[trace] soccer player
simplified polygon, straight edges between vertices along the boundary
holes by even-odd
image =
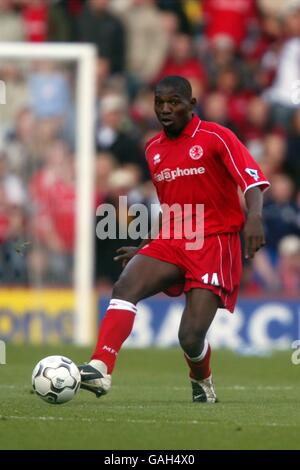
[[[131,332],[137,310],[136,304],[143,299],[163,291],[171,295],[178,295],[184,292],[186,300],[179,329],[179,341],[189,368],[193,402],[217,402],[210,365],[211,348],[205,337],[219,306],[233,312],[236,303],[241,273],[241,253],[239,233],[244,226],[244,232],[246,257],[251,258],[265,243],[262,219],[263,191],[270,185],[245,147],[230,130],[215,123],[202,121],[193,111],[196,101],[193,97],[190,82],[179,76],[168,76],[159,82],[155,90],[155,114],[164,129],[147,143],[146,157],[159,200],[163,208],[158,235],[143,241],[138,248],[128,247],[120,248],[115,260],[122,262],[125,268],[113,288],[112,298],[100,327],[96,348],[89,363],[80,367],[82,381],[80,387],[94,392],[97,397],[107,393],[111,385],[111,375],[121,346]],[[175,225],[178,216],[182,223],[189,220],[192,224],[190,231],[179,236]],[[239,202],[238,187],[244,192],[247,209],[246,222]],[[173,213],[166,209],[174,204],[182,210]],[[197,218],[199,204],[204,210],[204,217]],[[163,218],[165,210],[169,217]],[[169,224],[169,230],[163,230]],[[189,210],[184,214],[186,206]]]

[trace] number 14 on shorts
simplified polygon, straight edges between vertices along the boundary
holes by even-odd
[[[221,285],[219,284],[218,273],[215,272],[211,274],[209,273],[207,273],[200,278],[202,279],[204,284],[208,284],[217,286]]]

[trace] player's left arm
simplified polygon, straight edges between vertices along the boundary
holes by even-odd
[[[263,202],[263,195],[259,187],[252,187],[247,190],[245,194],[245,198],[247,209],[247,216],[244,228],[245,252],[245,258],[253,258],[255,254],[261,247],[265,245],[265,236],[264,231],[262,214]]]
[[[253,258],[256,251],[265,244],[265,239],[262,216],[263,200],[263,192],[268,188],[270,184],[257,163],[243,144],[230,130],[220,126],[216,126],[215,135],[217,138],[219,153],[227,169],[238,185],[243,190],[247,208],[247,217],[244,230],[246,258]]]

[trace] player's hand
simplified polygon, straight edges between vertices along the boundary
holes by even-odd
[[[138,248],[136,247],[122,247],[118,249],[115,251],[119,254],[113,258],[114,260],[115,261],[122,262],[123,269],[130,260],[135,255],[138,250]]]
[[[257,251],[263,246],[265,245],[265,238],[263,224],[261,216],[257,214],[253,215],[249,214],[246,221],[244,229],[245,249],[245,258],[248,259],[248,258],[252,259]]]

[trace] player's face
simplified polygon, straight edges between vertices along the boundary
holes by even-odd
[[[156,90],[155,95],[155,112],[158,119],[168,134],[175,135],[181,132],[192,117],[192,111],[195,99],[189,100],[186,98],[176,89],[168,87],[164,87]]]

